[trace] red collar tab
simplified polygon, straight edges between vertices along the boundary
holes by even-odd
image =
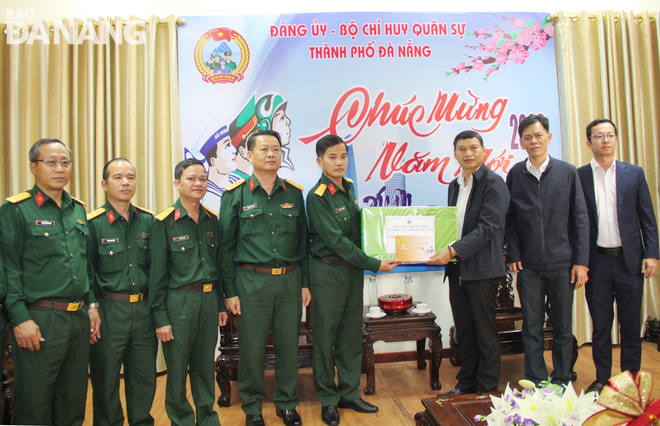
[[[174,214],[174,219],[175,221],[179,219],[181,214],[180,213],[180,209],[176,209],[176,210]]]
[[[332,195],[334,195],[337,190],[336,189],[333,184],[329,184],[328,187],[328,188]]]
[[[285,191],[287,190],[287,189],[285,185],[283,180],[281,178],[280,181]]]
[[[112,224],[116,219],[113,212],[111,210],[107,215],[108,219],[110,224]]]
[[[45,201],[43,196],[41,192],[39,192],[35,197],[35,199],[39,207],[41,207],[41,206],[44,202]]]
[[[250,183],[250,191],[253,191],[255,187],[254,179],[252,179]]]

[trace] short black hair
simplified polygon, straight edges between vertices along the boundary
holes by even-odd
[[[454,150],[456,150],[457,144],[458,142],[462,140],[475,138],[479,140],[482,148],[484,145],[482,137],[478,132],[470,130],[465,130],[467,131],[460,132],[455,138],[453,142]]]
[[[317,141],[316,147],[316,151],[317,157],[322,158],[325,153],[329,148],[339,144],[343,144],[348,152],[348,148],[346,144],[339,136],[333,134],[329,134],[324,136]]]
[[[30,149],[28,156],[31,163],[37,162],[39,159],[41,146],[46,144],[57,143],[61,144],[66,148],[70,158],[72,157],[71,151],[61,140],[54,138],[42,138],[34,143]]]
[[[108,169],[110,165],[114,162],[120,161],[124,161],[132,165],[135,171],[136,170],[134,165],[128,160],[125,158],[119,157],[113,159],[109,161],[104,165],[102,173],[103,179],[105,181],[107,181],[109,177],[109,173]]]
[[[204,166],[202,162],[198,160],[193,158],[189,158],[181,161],[176,165],[175,170],[174,177],[175,175],[175,180],[179,180],[184,170],[191,166],[196,165]]]
[[[276,138],[281,148],[281,144],[282,146],[280,134],[276,131],[270,130],[259,130],[250,134],[247,139],[247,147],[248,151],[252,151],[256,142],[256,138],[260,136],[272,136]]]
[[[546,132],[549,132],[549,120],[545,117],[541,115],[535,115],[533,114],[528,116],[520,122],[518,129],[518,133],[520,138],[522,138],[522,135],[525,129],[531,125],[538,122],[542,125]]]
[[[611,120],[604,118],[594,119],[591,123],[589,123],[586,129],[587,139],[591,141],[591,136],[592,128],[600,124],[607,123],[611,124],[614,128],[615,134],[618,138],[618,132],[617,127]]]

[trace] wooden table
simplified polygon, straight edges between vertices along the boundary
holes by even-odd
[[[475,422],[473,418],[477,415],[487,415],[491,413],[492,403],[490,397],[491,394],[499,397],[502,393],[496,392],[462,395],[443,398],[427,398],[421,401],[426,410],[422,412],[418,412],[414,417],[416,426],[483,426],[486,422]]]
[[[433,390],[440,390],[439,371],[442,359],[442,340],[441,329],[435,322],[436,316],[432,312],[422,315],[411,314],[410,310],[403,314],[397,315],[387,315],[383,318],[375,319],[364,317],[363,346],[363,369],[366,373],[367,385],[364,390],[365,395],[375,395],[375,368],[373,344],[377,341],[394,342],[417,340],[417,363],[418,369],[422,370],[426,368],[425,353],[426,338],[430,339],[431,358],[430,379],[430,385]],[[368,306],[365,306],[365,315],[368,311]]]

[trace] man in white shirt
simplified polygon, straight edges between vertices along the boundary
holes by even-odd
[[[658,230],[650,193],[643,171],[640,167],[614,160],[618,138],[616,126],[609,119],[596,119],[587,126],[587,145],[593,153],[592,161],[578,170],[586,200],[590,223],[590,238],[589,281],[585,287],[587,300],[593,322],[592,351],[597,373],[596,379],[586,391],[601,391],[610,378],[612,363],[612,325],[614,317],[613,303],[616,299],[621,336],[621,370],[636,373],[641,366],[641,311],[644,279],[654,276],[658,266]]]

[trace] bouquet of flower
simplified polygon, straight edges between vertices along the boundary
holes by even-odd
[[[476,416],[474,420],[478,422],[486,420],[489,426],[579,426],[588,418],[595,413],[604,409],[597,404],[598,396],[594,391],[585,395],[582,390],[578,397],[571,383],[566,386],[551,384],[549,380],[541,383],[537,386],[526,380],[520,380],[520,385],[524,388],[522,391],[510,388],[508,384],[505,391],[500,398],[491,396],[493,407],[489,416]]]

